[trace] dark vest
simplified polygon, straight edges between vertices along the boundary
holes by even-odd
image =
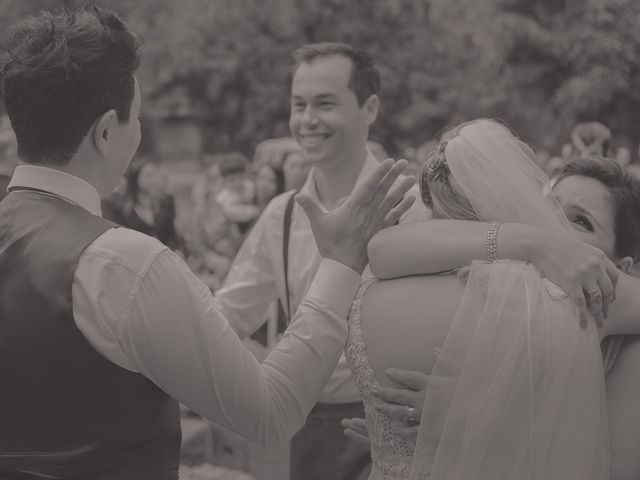
[[[75,267],[84,249],[103,233],[116,225],[59,198],[30,191],[13,191],[0,202],[0,479],[12,479],[155,480],[176,479],[181,438],[178,404],[145,377],[117,366],[93,349],[75,324],[72,309],[72,285]]]

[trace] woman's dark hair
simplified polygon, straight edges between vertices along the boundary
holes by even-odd
[[[115,13],[96,7],[86,6],[76,11],[62,10],[56,13],[45,12],[16,24],[10,31],[3,48],[2,69],[2,87],[5,105],[17,138],[19,155],[23,161],[35,164],[47,163],[66,164],[74,154],[97,118],[111,109],[115,110],[119,122],[126,123],[129,119],[131,105],[134,95],[134,73],[139,64],[138,42],[126,25]]]
[[[141,172],[145,165],[152,163],[150,160],[143,158],[138,158],[133,161],[125,172],[124,176],[126,180],[126,188],[125,197],[129,205],[134,206],[138,203],[138,197],[140,192],[139,183],[139,177]]]
[[[610,194],[613,203],[615,243],[614,252],[617,257],[630,256],[636,262],[640,260],[640,180],[625,168],[613,160],[601,157],[588,156],[590,157],[580,157],[570,162],[564,167],[559,176],[556,185],[568,177],[578,175],[591,178],[599,181],[606,187]]]

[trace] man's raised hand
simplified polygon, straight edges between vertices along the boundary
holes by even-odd
[[[388,159],[378,165],[375,171],[361,184],[357,186],[345,202],[335,209],[325,213],[316,201],[305,194],[297,194],[296,200],[306,212],[319,251],[322,256],[342,263],[360,274],[368,263],[367,245],[372,236],[380,230],[396,223],[402,214],[408,210],[415,200],[412,196],[404,196],[416,180],[412,177],[398,178],[408,165],[405,160],[395,161]]]

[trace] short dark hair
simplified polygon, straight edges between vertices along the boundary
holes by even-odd
[[[292,55],[297,69],[303,63],[310,63],[319,58],[324,58],[339,55],[343,56],[351,60],[352,64],[352,70],[348,86],[355,93],[360,107],[372,95],[377,95],[380,87],[380,75],[374,64],[372,57],[366,51],[344,43],[326,42],[321,43],[307,44],[295,50]]]
[[[556,185],[566,178],[572,176],[579,175],[595,179],[602,183],[608,190],[613,201],[615,242],[614,251],[615,255],[619,257],[630,256],[636,262],[640,260],[640,180],[625,168],[612,159],[593,156],[583,156],[571,161],[564,167],[559,176]]]
[[[139,64],[139,44],[124,22],[113,12],[88,5],[75,11],[64,9],[55,13],[42,12],[37,16],[26,19],[12,27],[5,46],[2,64],[2,87],[6,108],[17,137],[19,157],[26,162],[36,164],[47,163],[66,164],[76,152],[83,139],[97,118],[113,108],[120,123],[128,122],[134,93],[134,73]]]

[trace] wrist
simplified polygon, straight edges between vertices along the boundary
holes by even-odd
[[[368,262],[367,256],[363,254],[355,256],[353,252],[344,253],[341,248],[330,251],[326,251],[324,254],[320,253],[323,257],[341,264],[347,267],[361,275],[365,268]]]
[[[513,260],[529,261],[535,264],[538,259],[537,256],[539,252],[540,237],[536,228],[529,225],[509,223],[510,224],[503,224],[499,231],[498,242],[498,257]]]
[[[361,276],[368,262],[366,258],[358,258],[360,259],[343,257],[341,258],[336,257],[330,258],[332,257],[326,257],[337,262],[349,268],[354,271]]]

